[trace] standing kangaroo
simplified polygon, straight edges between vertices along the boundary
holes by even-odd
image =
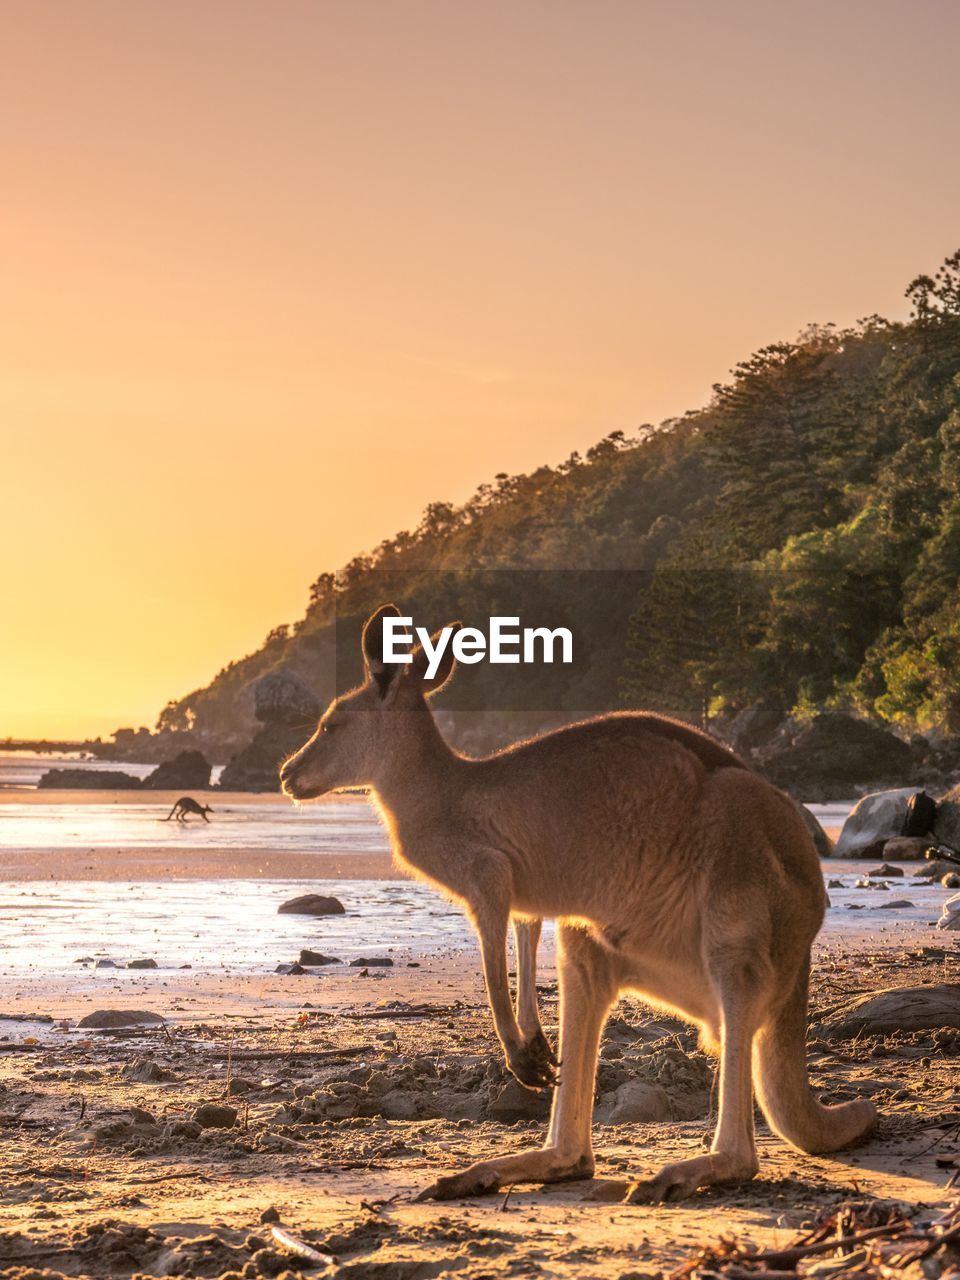
[[[824,1107],[807,1081],[805,1046],[810,946],[823,920],[826,897],[815,847],[793,802],[710,737],[682,723],[643,713],[617,713],[570,726],[477,760],[460,757],[443,740],[426,701],[453,673],[452,645],[431,680],[422,649],[406,665],[383,662],[382,623],[398,610],[389,604],[370,617],[363,632],[364,684],[331,703],[311,740],[281,768],[284,791],[300,801],[349,785],[372,788],[399,863],[464,905],[479,936],[489,1003],[509,1067],[523,1083],[542,1088],[556,1081],[552,1057],[538,1024],[521,1026],[510,999],[505,938],[511,917],[557,919],[561,1074],[543,1147],[482,1161],[437,1181],[421,1195],[442,1199],[482,1193],[516,1182],[548,1182],[593,1175],[591,1123],[600,1035],[609,1010],[626,989],[691,1020],[720,1055],[719,1117],[710,1153],[673,1163],[631,1188],[632,1202],[680,1198],[703,1186],[751,1179],[758,1171],[753,1118],[753,1087],[771,1128],[806,1153],[834,1151],[864,1138],[876,1123],[875,1107],[865,1099]]]

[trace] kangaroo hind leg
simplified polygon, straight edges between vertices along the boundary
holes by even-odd
[[[720,1057],[719,1117],[710,1153],[666,1165],[656,1175],[633,1184],[626,1196],[627,1203],[644,1203],[680,1199],[707,1185],[750,1181],[759,1169],[755,1143],[751,1051],[769,984],[767,965],[750,959],[739,949],[727,956],[719,956],[708,966],[719,1003]]]
[[[591,1138],[594,1086],[601,1031],[609,1010],[620,989],[619,962],[582,931],[562,924],[558,929],[558,962],[560,993],[560,1082],[554,1095],[550,1126],[544,1147],[478,1162],[459,1173],[440,1177],[417,1198],[450,1199],[493,1192],[506,1185],[522,1182],[550,1182],[592,1177],[594,1165]]]

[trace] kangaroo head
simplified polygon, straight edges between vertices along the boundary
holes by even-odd
[[[312,738],[282,765],[280,776],[284,793],[296,800],[314,799],[330,791],[349,786],[376,786],[379,779],[412,757],[434,723],[425,700],[449,680],[456,662],[449,642],[433,677],[427,677],[428,658],[418,645],[408,663],[384,662],[383,619],[401,615],[396,606],[388,603],[376,611],[365,623],[361,640],[365,677],[359,686],[334,700],[324,713]]]

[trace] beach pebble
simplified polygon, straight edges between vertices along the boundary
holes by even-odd
[[[101,958],[101,959],[96,960],[95,968],[116,968],[118,967],[112,959]]]
[[[312,894],[307,894],[289,900],[278,907],[278,913],[302,914],[313,916],[322,916],[345,913],[345,909],[342,903],[334,897]]]
[[[960,872],[952,871],[943,876],[940,881],[942,887],[949,888],[960,888]]]
[[[203,1103],[193,1112],[193,1120],[203,1128],[229,1128],[235,1125],[238,1113],[235,1108],[224,1104],[212,1103]]]
[[[350,962],[351,967],[393,967],[394,961],[388,957],[373,957],[371,958],[359,958]]]
[[[306,970],[298,963],[281,963],[275,968],[275,973],[283,975],[292,975],[297,976],[305,974]]]
[[[130,1108],[131,1119],[134,1124],[143,1125],[156,1125],[155,1117],[148,1111],[142,1108],[134,1106]]]
[[[255,1088],[254,1082],[241,1077],[234,1077],[229,1081],[226,1091],[228,1095],[233,1096],[245,1094]]]
[[[340,958],[326,955],[309,949],[302,949],[299,958],[299,964],[306,966],[318,966],[343,963]]]
[[[903,868],[884,862],[881,866],[866,873],[869,878],[890,878],[903,876],[905,873]]]
[[[915,907],[911,901],[903,899],[899,899],[880,903],[880,909],[907,909]]]
[[[259,1220],[261,1224],[277,1223],[281,1220],[281,1216],[275,1207],[271,1206],[262,1211]]]
[[[129,970],[139,970],[154,969],[158,968],[157,962],[151,958],[140,959],[128,961],[125,967]]]

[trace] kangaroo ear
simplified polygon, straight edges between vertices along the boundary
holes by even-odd
[[[364,626],[362,634],[362,650],[365,667],[369,677],[375,681],[379,687],[381,697],[385,697],[390,685],[402,671],[402,665],[397,663],[386,664],[383,659],[383,623],[386,617],[400,617],[400,610],[393,603],[388,603],[377,610],[370,616]]]
[[[439,691],[450,679],[455,669],[456,661],[453,649],[453,638],[463,626],[462,622],[457,621],[435,632],[430,639],[431,650],[435,652],[444,632],[447,631],[446,644],[434,675],[428,679],[427,674],[430,658],[424,647],[418,647],[413,654],[412,670],[414,677],[418,682],[424,695],[429,697]]]

